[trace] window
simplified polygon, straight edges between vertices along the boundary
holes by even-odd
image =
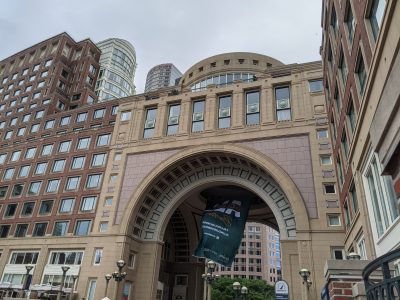
[[[332,214],[327,216],[328,220],[328,225],[331,226],[341,226],[340,220],[340,216],[338,215],[334,215]]]
[[[33,148],[28,148],[26,151],[25,155],[25,159],[30,159],[34,158],[34,157],[36,153],[36,147],[31,147]]]
[[[122,157],[122,153],[120,152],[116,152],[114,156],[114,161],[120,161]]]
[[[369,208],[370,218],[373,229],[377,234],[380,237],[399,215],[396,204],[397,200],[393,186],[393,182],[391,176],[381,176],[382,172],[382,168],[375,153],[373,154],[370,159],[364,175],[364,184],[366,192],[367,204]]]
[[[100,174],[92,174],[88,176],[86,184],[86,188],[98,188],[100,186],[102,175]]]
[[[18,118],[12,118],[10,122],[10,126],[15,126],[17,124]]]
[[[94,111],[94,115],[93,117],[94,119],[98,119],[104,117],[105,111],[105,109],[98,109]]]
[[[36,223],[34,227],[34,229],[32,235],[33,237],[40,236],[44,236],[46,232],[47,227],[47,223]]]
[[[28,229],[28,224],[17,224],[14,236],[17,237],[25,237]]]
[[[44,130],[45,128],[45,130],[50,129],[52,129],[54,127],[55,121],[56,120],[49,120],[45,122]]]
[[[29,174],[30,169],[30,165],[24,165],[26,166],[21,166],[18,176],[18,178],[20,178],[27,177]]]
[[[93,265],[100,265],[102,256],[103,256],[103,249],[101,248],[95,248],[94,257]]]
[[[131,111],[125,111],[121,112],[121,121],[127,121],[131,119]]]
[[[336,193],[335,186],[334,184],[324,184],[324,188],[325,194],[334,194]]]
[[[25,202],[23,205],[21,213],[22,216],[29,216],[33,214],[34,206],[35,206],[35,202]]]
[[[15,184],[13,188],[12,195],[13,197],[17,197],[22,195],[24,185],[22,184]]]
[[[7,154],[3,153],[1,153],[0,156],[0,164],[4,164],[6,160],[7,156]]]
[[[365,239],[363,234],[361,234],[361,236],[357,239],[356,244],[357,242],[357,252],[360,256],[361,261],[362,260],[366,260],[367,258],[366,250]]]
[[[219,98],[219,102],[218,121],[218,128],[229,128],[231,125],[231,105],[232,97],[230,96],[224,96]]]
[[[374,38],[377,39],[380,28],[385,10],[386,0],[373,0],[369,15],[370,22]]]
[[[136,258],[136,254],[131,252],[129,255],[128,260],[127,266],[128,268],[132,268],[132,270],[135,266]]]
[[[51,179],[53,180],[49,180],[48,183],[46,190],[47,193],[55,193],[57,192],[59,187],[60,179]]]
[[[76,222],[76,226],[75,229],[74,234],[78,236],[84,236],[89,234],[90,229],[91,225],[91,221],[89,220],[79,220]]]
[[[97,138],[96,146],[104,146],[109,145],[110,140],[111,138],[111,134],[102,134],[104,135],[99,135]]]
[[[112,106],[111,115],[116,115],[118,112],[118,106]]]
[[[346,62],[345,57],[343,50],[341,50],[341,52],[339,60],[339,65],[338,67],[341,73],[342,83],[343,81],[343,88],[346,84],[346,83],[348,75],[348,71]]]
[[[77,149],[79,150],[84,149],[88,149],[90,145],[91,138],[89,137],[84,137],[86,138],[82,138],[78,139]]]
[[[248,125],[252,125],[259,124],[260,120],[260,113],[259,115],[260,109],[260,92],[258,91],[253,91],[251,92],[247,92],[246,95],[246,124]]]
[[[48,75],[48,71],[45,71],[41,73],[41,76],[42,78],[47,76]]]
[[[38,132],[40,125],[41,124],[32,124],[31,126],[30,133],[34,133]]]
[[[84,212],[91,211],[95,208],[95,204],[96,204],[97,197],[93,196],[89,196],[91,197],[83,197],[81,202],[80,211]]]
[[[6,169],[3,175],[3,180],[10,180],[12,179],[14,174],[15,168],[10,168]]]
[[[334,99],[336,104],[336,111],[339,113],[341,109],[341,101],[340,94],[338,89],[338,85],[336,83],[334,95]]]
[[[50,59],[46,61],[44,66],[47,67],[49,67],[51,65],[52,61],[52,59]]]
[[[345,256],[344,257],[344,252],[343,248],[336,248],[336,247],[332,249],[332,259],[337,260],[343,260]]]
[[[92,159],[91,166],[93,167],[97,167],[105,165],[107,156],[105,153],[101,153],[99,154],[94,154]]]
[[[41,215],[50,214],[52,210],[53,204],[53,200],[45,200],[47,201],[42,201],[40,206],[39,213]]]
[[[349,190],[349,194],[351,199],[352,210],[354,214],[355,213],[358,211],[358,203],[356,191],[355,184],[353,183],[350,188]]]
[[[60,122],[60,126],[65,126],[69,124],[70,122],[71,116],[65,116],[61,118]]]
[[[309,83],[309,90],[311,93],[318,92],[322,92],[323,90],[323,83],[322,79],[319,79],[315,80],[310,80]]]
[[[95,280],[90,280],[89,283],[87,293],[86,299],[89,300],[94,300],[95,291],[96,289],[96,285],[97,281]]]
[[[337,159],[337,169],[339,182],[340,186],[342,186],[344,182],[342,166],[341,161],[339,156]]]
[[[80,180],[80,176],[76,176],[74,177],[68,177],[67,180],[65,189],[68,190],[76,190],[78,187]]]
[[[79,251],[53,251],[55,252],[51,252],[50,257],[48,264],[51,265],[81,265],[83,256],[83,252]]]
[[[45,174],[47,167],[47,162],[40,162],[42,163],[38,163],[36,166],[34,174],[37,175],[41,175]]]
[[[337,17],[336,10],[334,5],[332,5],[331,18],[330,24],[332,27],[335,35],[337,35],[338,31],[338,26],[339,26]]]
[[[283,87],[276,87],[275,90],[276,107],[277,113],[277,118],[278,122],[281,121],[289,121],[291,120],[290,99],[290,91],[289,86],[285,86]]]
[[[56,173],[57,172],[63,172],[64,170],[66,160],[64,159],[58,159],[60,160],[55,160],[53,165],[52,172]]]
[[[350,44],[353,42],[354,34],[355,22],[350,1],[347,4],[345,15],[345,22],[347,30],[348,36],[348,37]]]
[[[42,156],[46,156],[51,155],[53,147],[53,144],[46,144],[48,145],[44,145],[42,148],[41,154]]]
[[[144,132],[143,137],[146,138],[152,138],[154,134],[155,128],[156,118],[157,112],[157,108],[148,108],[146,112],[146,118],[144,128]]]
[[[37,111],[35,115],[35,119],[38,119],[43,117],[44,115],[44,110],[39,110],[41,111]]]
[[[347,136],[345,130],[343,130],[342,134],[341,143],[344,154],[345,152],[345,157],[348,158],[349,151],[349,147],[347,139]]]
[[[16,211],[18,205],[14,203],[12,204],[8,204],[5,211],[4,217],[7,218],[13,217],[15,215]]]
[[[13,131],[11,130],[12,131],[7,131],[4,136],[5,141],[6,140],[11,139],[12,135],[13,135]]]
[[[84,166],[85,160],[85,156],[80,156],[78,157],[73,157],[72,163],[71,165],[71,169],[82,169]]]
[[[320,139],[328,138],[328,131],[327,129],[323,129],[321,130],[317,130],[317,138]]]
[[[365,92],[364,91],[366,80],[367,75],[366,72],[363,59],[361,52],[359,52],[359,53],[356,65],[355,72],[356,78],[358,79],[358,83],[359,91],[361,95]]]
[[[169,105],[169,112],[167,124],[167,135],[174,135],[178,133],[179,125],[180,108],[180,104]]]
[[[86,121],[87,117],[87,112],[85,112],[77,114],[76,121],[77,122],[82,122]]]
[[[68,213],[72,212],[74,201],[74,199],[72,198],[65,198],[67,199],[62,199],[60,205],[59,209],[59,213]]]
[[[355,129],[356,123],[356,115],[353,103],[351,96],[349,99],[349,103],[347,113],[347,122],[349,125],[350,130],[351,128],[351,133],[353,133]]]
[[[68,221],[58,221],[60,222],[55,222],[54,225],[53,232],[53,236],[65,236],[67,232],[69,223]]]
[[[23,128],[19,128],[17,131],[17,136],[23,136],[26,130],[26,127],[21,127]]]
[[[104,202],[104,206],[112,206],[112,197],[107,197],[109,198],[106,198]]]
[[[0,186],[0,199],[5,198],[6,194],[7,194],[8,186]]]
[[[205,101],[203,100],[199,100],[201,101],[197,101],[193,102],[193,106],[192,125],[192,132],[200,132],[204,130],[204,119],[205,105]]]
[[[332,165],[332,162],[331,155],[321,155],[320,157],[320,161],[321,165]]]
[[[36,66],[35,64],[32,71],[34,72],[38,70],[40,66],[40,64],[36,64]]]
[[[101,222],[100,222],[99,226],[99,230],[100,232],[104,232],[108,230],[108,223],[107,221],[103,221]]]
[[[36,264],[37,262],[38,257],[39,253],[37,252],[12,252],[10,259],[9,264]]]
[[[64,142],[60,142],[58,150],[59,153],[64,153],[69,151],[71,143],[71,141],[62,141]]]
[[[9,231],[11,227],[11,225],[0,225],[0,238],[7,238],[8,236]]]
[[[40,191],[40,189],[42,182],[40,181],[36,181],[38,182],[31,182],[31,183],[28,190],[28,195],[38,195]]]

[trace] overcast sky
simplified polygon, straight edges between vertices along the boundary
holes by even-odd
[[[183,73],[195,63],[210,56],[226,52],[255,52],[273,57],[285,63],[307,62],[321,59],[318,52],[321,41],[320,17],[322,0],[150,0],[144,1],[128,0],[2,0],[0,16],[0,60],[43,40],[65,31],[78,41],[88,37],[96,42],[112,37],[125,39],[132,43],[136,50],[138,65],[135,78],[135,84],[139,93],[143,91],[148,70],[157,64],[171,62]]]

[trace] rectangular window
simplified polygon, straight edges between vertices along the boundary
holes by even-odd
[[[231,106],[232,98],[229,94],[229,96],[225,96],[219,97],[219,101],[218,120],[218,128],[229,128],[231,125]]]
[[[66,199],[62,199],[60,205],[59,209],[59,213],[68,213],[72,212],[74,201],[74,199],[72,198],[68,198]]]
[[[335,6],[332,4],[331,18],[330,25],[331,25],[335,35],[337,35],[339,25],[338,22]]]
[[[337,159],[337,169],[339,182],[340,186],[342,186],[344,182],[344,179],[343,174],[341,161],[339,157]]]
[[[14,217],[14,215],[15,215],[18,204],[12,203],[14,204],[8,204],[5,211],[4,216],[6,218]]]
[[[385,9],[386,4],[386,0],[374,0],[371,7],[369,17],[372,30],[375,40],[377,39],[382,21]]]
[[[53,166],[52,172],[54,173],[59,172],[63,172],[64,170],[66,160],[65,159],[61,159],[59,160],[55,160]]]
[[[258,91],[252,91],[250,92],[246,92],[246,125],[255,125],[260,123],[260,92]]]
[[[10,168],[6,169],[3,175],[3,180],[10,180],[12,179],[14,174],[15,168]]]
[[[94,298],[96,287],[97,281],[95,280],[90,280],[89,283],[87,293],[86,299],[89,300],[93,300],[96,298]]]
[[[336,194],[335,185],[333,184],[324,184],[324,190],[325,194]]]
[[[204,117],[205,107],[205,103],[204,99],[199,101],[194,101],[193,104],[192,123],[192,132],[199,132],[204,131]]]
[[[54,225],[53,232],[53,236],[65,236],[67,232],[69,223],[68,221],[58,221],[60,222],[55,222]]]
[[[26,151],[25,155],[25,159],[30,159],[34,158],[34,157],[36,153],[36,147],[32,147],[34,148],[28,148]]]
[[[17,224],[14,237],[25,237],[28,229],[28,225],[30,224]]]
[[[152,138],[154,135],[155,127],[157,112],[157,108],[148,108],[146,112],[146,118],[144,128],[144,132],[143,137],[146,138]]]
[[[100,154],[94,154],[92,158],[91,166],[94,167],[104,166],[106,162],[107,154],[103,153],[98,153]]]
[[[85,236],[89,234],[91,225],[91,221],[89,220],[79,220],[76,222],[76,226],[75,229],[74,234],[78,236]]]
[[[350,188],[349,191],[350,196],[351,200],[352,209],[353,213],[356,213],[358,210],[358,203],[356,191],[355,184],[353,183]]]
[[[0,156],[0,165],[5,163],[7,156],[7,154],[5,153],[1,153]]]
[[[37,175],[41,175],[45,174],[47,167],[47,162],[40,162],[42,163],[38,163],[36,166],[34,174]]]
[[[352,44],[354,36],[355,21],[354,18],[350,1],[348,1],[345,14],[345,22],[347,30],[349,42]]]
[[[122,112],[121,113],[121,122],[125,121],[129,121],[131,118],[131,111],[124,111]]]
[[[65,126],[69,124],[70,122],[71,116],[65,116],[61,118],[60,121],[60,126]]]
[[[47,201],[42,201],[40,207],[39,211],[39,215],[43,215],[50,214],[52,210],[53,204],[53,200],[45,200]]]
[[[18,176],[18,178],[23,178],[28,176],[29,174],[30,169],[30,165],[24,165],[26,166],[21,166]]]
[[[86,212],[94,210],[97,198],[98,197],[92,196],[88,197],[83,197],[81,202],[80,211],[82,212]]]
[[[82,122],[86,121],[87,117],[87,112],[85,112],[77,114],[76,121],[77,122]]]
[[[48,223],[36,223],[34,227],[34,229],[32,235],[33,237],[40,236],[44,236],[46,234],[47,224]]]
[[[355,72],[356,78],[358,79],[358,83],[359,91],[361,95],[364,93],[364,90],[366,82],[367,76],[364,64],[363,58],[361,52],[359,52],[359,53],[356,65]]]
[[[102,174],[90,174],[92,175],[88,175],[86,184],[86,188],[90,189],[94,188],[98,188],[99,187],[101,182]]]
[[[56,120],[49,120],[45,122],[44,130],[51,129],[54,127],[55,121]]]
[[[321,130],[317,130],[317,138],[320,139],[328,138],[328,131],[327,129],[323,129]]]
[[[84,149],[88,149],[90,145],[91,138],[90,137],[87,137],[83,138],[79,138],[78,140],[77,149],[79,150]]]
[[[348,158],[349,151],[349,147],[347,139],[347,136],[345,130],[343,130],[342,134],[341,143],[344,154],[345,152],[345,157]]]
[[[169,111],[167,125],[167,135],[174,135],[178,134],[179,126],[180,111],[181,105],[179,104],[169,105]]]
[[[81,251],[53,251],[55,252],[51,252],[50,257],[48,264],[51,265],[81,265],[83,256],[83,252]]]
[[[25,202],[23,205],[21,213],[21,216],[28,216],[32,215],[34,210],[35,202]]]
[[[322,79],[319,79],[315,80],[309,80],[309,91],[310,93],[321,92],[323,91],[323,81]]]
[[[23,190],[24,186],[23,184],[15,184],[13,188],[12,195],[13,197],[17,197],[22,195]]]
[[[103,118],[105,114],[105,109],[98,109],[94,111],[94,113],[93,118],[96,119]]]
[[[69,152],[70,147],[71,143],[71,141],[62,141],[64,142],[60,142],[58,150],[59,153],[64,153]]]
[[[339,69],[340,71],[343,84],[343,88],[346,84],[346,83],[348,75],[348,71],[344,53],[342,49],[341,52],[339,60]]]
[[[46,188],[46,192],[49,193],[54,193],[58,192],[59,185],[60,181],[60,179],[51,179],[53,180],[49,180]]]
[[[76,190],[78,188],[80,180],[80,176],[77,176],[73,177],[68,177],[67,180],[65,190],[69,191],[72,190]]]
[[[38,182],[31,182],[31,183],[28,190],[28,195],[37,195],[39,194],[42,182],[40,181],[36,181]]]
[[[103,249],[101,248],[95,248],[94,257],[93,265],[100,265],[102,256],[103,256]]]
[[[53,144],[46,144],[48,145],[44,145],[42,149],[41,154],[42,156],[46,156],[51,155],[53,147]]]
[[[11,227],[11,225],[0,225],[0,238],[7,238],[9,233],[9,231]]]
[[[332,214],[327,216],[328,220],[328,226],[341,226],[340,217],[340,215]]]
[[[85,161],[85,156],[81,156],[77,157],[73,157],[71,167],[71,169],[75,170],[76,169],[82,169],[84,167]]]
[[[111,138],[111,134],[102,134],[104,135],[99,135],[97,138],[96,146],[104,146],[109,145],[110,140]]]
[[[336,104],[336,109],[337,113],[339,113],[341,109],[341,100],[339,91],[338,86],[336,83],[334,95],[334,99]]]
[[[108,229],[108,222],[106,221],[102,221],[101,223],[100,221],[99,227],[99,231],[102,232],[106,232]]]
[[[282,87],[276,87],[275,90],[276,107],[277,113],[277,121],[290,121],[291,119],[290,90],[289,86],[286,86]]]
[[[350,130],[351,128],[351,133],[353,133],[355,129],[356,123],[356,115],[353,103],[351,96],[349,99],[349,103],[347,113],[347,122],[349,125]]]
[[[1,199],[5,198],[7,194],[8,186],[0,186],[0,199]]]

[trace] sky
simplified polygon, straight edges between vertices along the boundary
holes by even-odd
[[[149,0],[26,0],[2,0],[0,16],[0,61],[9,56],[41,41],[65,31],[77,41],[88,38],[96,42],[112,37],[121,38],[131,42],[136,51],[137,66],[135,81],[137,93],[143,92],[147,73],[153,66],[163,63],[172,63],[183,73],[198,61],[217,54],[229,52],[254,52],[270,56],[287,64],[308,62],[320,59],[319,52],[321,41],[321,10],[322,0]]]

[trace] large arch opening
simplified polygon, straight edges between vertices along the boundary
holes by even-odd
[[[293,278],[293,268],[298,274],[299,258],[297,239],[297,230],[309,231],[308,215],[301,196],[292,180],[278,165],[267,157],[242,147],[234,146],[216,150],[213,146],[204,146],[197,150],[183,151],[172,157],[157,167],[153,171],[141,184],[133,195],[122,219],[122,228],[125,233],[141,244],[141,253],[157,253],[154,257],[145,257],[139,261],[137,273],[151,275],[138,278],[136,296],[141,299],[155,299],[162,289],[170,300],[177,286],[185,286],[190,295],[186,294],[188,299],[202,299],[203,287],[201,275],[204,271],[204,260],[194,257],[193,252],[201,235],[200,221],[208,199],[217,197],[228,198],[232,195],[252,198],[252,203],[249,213],[248,220],[268,225],[279,231],[282,244],[282,259],[288,258],[292,259],[282,264],[282,276],[292,286],[292,297],[302,298],[298,291],[302,290],[299,280]]]

